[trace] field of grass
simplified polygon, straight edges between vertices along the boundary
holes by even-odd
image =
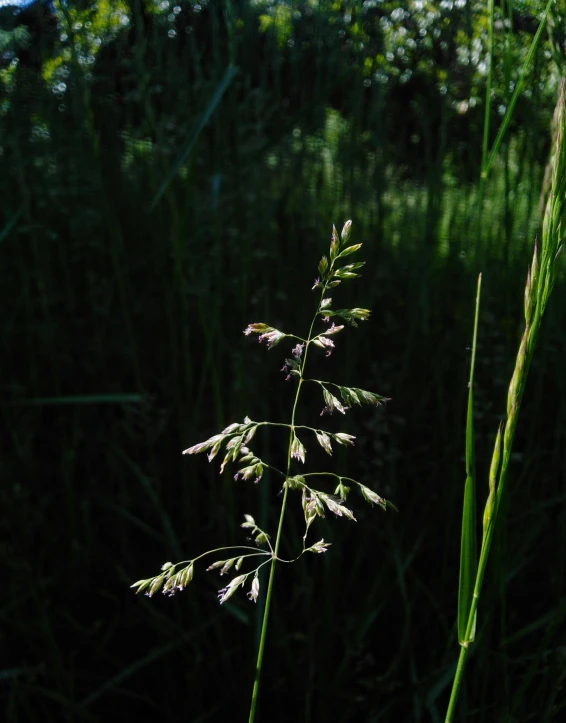
[[[218,608],[216,572],[203,573],[175,598],[134,596],[128,585],[157,571],[164,560],[186,559],[220,543],[243,542],[239,522],[246,511],[272,532],[278,517],[280,483],[266,475],[258,486],[221,475],[207,460],[181,456],[182,450],[245,417],[288,421],[293,396],[280,371],[287,350],[258,348],[241,334],[247,323],[261,321],[306,332],[313,310],[307,303],[319,258],[327,249],[332,225],[354,220],[354,242],[364,242],[363,279],[341,291],[343,304],[374,310],[364,328],[350,330],[332,357],[333,378],[392,397],[384,409],[360,411],[341,425],[357,437],[355,454],[335,454],[334,465],[396,503],[399,515],[356,506],[357,524],[343,519],[316,522],[318,536],[334,544],[329,552],[278,571],[258,719],[265,722],[443,721],[458,651],[456,621],[467,389],[477,273],[484,274],[475,379],[476,448],[480,504],[486,498],[489,462],[523,325],[523,289],[535,237],[541,230],[540,202],[550,127],[513,129],[482,191],[449,156],[419,161],[420,173],[394,161],[395,127],[377,93],[368,107],[338,108],[317,89],[317,105],[281,113],[276,78],[261,78],[249,93],[245,63],[222,35],[218,63],[209,74],[195,62],[190,87],[181,84],[172,55],[144,56],[129,38],[129,63],[139,62],[135,83],[100,72],[101,83],[89,85],[76,67],[63,98],[24,68],[2,122],[2,154],[7,170],[0,179],[0,288],[2,348],[0,386],[0,563],[3,571],[0,610],[0,707],[9,723],[106,720],[117,712],[128,721],[246,721],[262,610],[239,594]],[[508,484],[479,610],[477,641],[461,693],[460,721],[559,721],[564,711],[566,583],[565,437],[566,433],[566,291],[562,272],[546,315],[523,401]],[[257,436],[273,460],[286,454],[278,435],[266,430]],[[302,536],[301,519],[290,516],[288,537]],[[134,92],[140,97],[113,105],[111,94]],[[150,89],[160,81],[164,89],[158,101]]]

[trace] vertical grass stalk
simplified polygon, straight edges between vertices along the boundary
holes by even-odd
[[[267,634],[267,630],[274,580],[276,563],[278,558],[289,485],[285,486],[271,564],[265,605],[263,609],[263,617],[255,673],[249,716],[249,723],[254,723],[257,703],[259,694],[259,689],[264,652]],[[304,376],[308,354],[309,346],[313,338],[313,331],[315,323],[321,310],[321,305],[326,293],[331,274],[329,273],[328,280],[323,283],[319,302],[315,313],[310,324],[309,333],[307,338],[300,368],[300,374],[292,410],[287,456],[286,477],[289,478],[291,469],[291,461],[292,445],[295,434],[295,416]],[[332,259],[330,269],[335,264]]]
[[[558,102],[555,111],[552,155],[549,164],[551,171],[551,184],[546,204],[540,247],[536,241],[532,262],[527,274],[524,301],[525,327],[519,347],[514,370],[508,390],[506,418],[496,438],[490,471],[489,495],[484,510],[482,543],[472,598],[469,610],[458,662],[445,721],[451,723],[454,717],[470,645],[473,640],[477,609],[495,528],[500,501],[504,493],[513,443],[522,399],[530,365],[534,353],[543,315],[555,282],[558,260],[563,244],[563,218],[566,205],[566,151],[565,80],[560,87]]]

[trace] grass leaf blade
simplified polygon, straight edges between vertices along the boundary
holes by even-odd
[[[473,388],[479,312],[481,291],[481,273],[478,278],[473,336],[468,396],[466,432],[466,478],[464,496],[461,538],[460,567],[458,597],[458,637],[461,644],[467,641],[466,632],[477,570],[477,544],[476,521],[475,476],[473,413]],[[471,639],[475,636],[475,621]]]
[[[237,66],[229,65],[223,77],[218,85],[209,101],[207,106],[199,119],[196,123],[190,135],[177,160],[160,186],[150,205],[150,212],[154,209],[180,168],[189,156],[193,149],[202,131],[206,126],[221,100],[226,90],[237,73]]]

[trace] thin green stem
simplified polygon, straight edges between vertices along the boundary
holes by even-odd
[[[174,564],[175,568],[182,565],[194,564],[201,559],[209,555],[219,552],[235,550],[253,550],[255,552],[239,556],[242,557],[248,557],[260,555],[267,555],[271,553],[249,546],[234,545],[236,546],[228,546],[216,548],[212,550],[209,550],[194,558],[193,559],[180,561]]]
[[[452,690],[446,717],[446,723],[453,721],[460,688],[465,666],[469,645],[461,646],[461,647]]]
[[[262,460],[262,463],[264,468],[277,473],[284,477],[286,477],[285,473],[281,470],[273,466],[266,463]]]
[[[249,723],[254,723],[259,692],[259,688],[267,633],[267,629],[273,589],[276,565],[282,534],[283,524],[286,508],[289,486],[285,485],[271,565],[259,644],[249,716]],[[326,282],[323,287],[317,310],[312,320],[305,346],[301,367],[301,371],[292,410],[287,457],[287,468],[286,477],[289,477],[291,464],[291,452],[295,431],[295,417],[307,359],[309,346],[312,338],[312,332],[320,309],[320,305],[326,291]]]

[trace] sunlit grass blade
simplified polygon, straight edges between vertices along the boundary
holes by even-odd
[[[511,119],[517,100],[523,89],[524,82],[545,27],[550,15],[554,0],[548,0],[548,2],[536,33],[532,41],[512,96],[488,158],[482,165],[482,183],[486,179],[496,156]],[[486,150],[487,138],[484,134],[484,151]],[[490,121],[486,120],[486,124]]]
[[[461,644],[467,641],[466,631],[467,627],[477,569],[477,546],[476,513],[474,433],[473,412],[473,405],[474,395],[473,391],[478,324],[481,290],[481,273],[478,277],[470,372],[468,388],[468,396],[466,434],[466,474],[461,535],[461,544],[458,607],[458,637]],[[475,620],[471,640],[475,634]]]

